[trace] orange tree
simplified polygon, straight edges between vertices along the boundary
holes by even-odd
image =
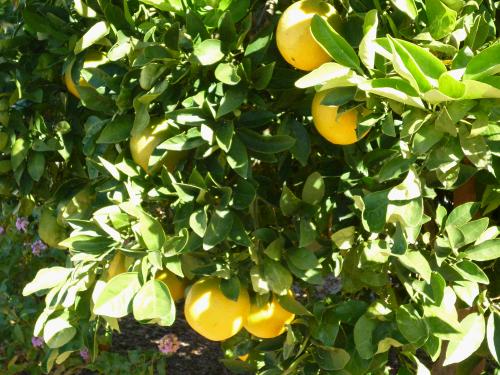
[[[224,340],[225,364],[234,371],[267,374],[379,374],[389,371],[424,374],[449,366],[460,374],[498,364],[500,333],[498,266],[500,247],[495,211],[500,204],[498,100],[500,93],[495,7],[492,1],[433,0],[300,2],[243,0],[37,1],[3,2],[1,6],[0,73],[0,193],[4,202],[30,198],[37,206],[40,239],[67,254],[66,265],[41,269],[22,294],[44,296],[45,308],[36,321],[33,335],[42,338],[47,352],[40,366],[46,372],[85,346],[96,360],[100,335],[119,328],[119,319],[131,314],[141,323],[168,326],[176,320],[176,301],[186,295],[185,314],[193,329],[211,339]]]

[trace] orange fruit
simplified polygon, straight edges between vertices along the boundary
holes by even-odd
[[[50,247],[60,249],[66,248],[58,244],[67,238],[65,228],[59,225],[55,211],[47,207],[44,207],[41,214],[38,226],[38,232],[40,239]]]
[[[84,60],[82,68],[94,68],[99,66],[107,62],[107,58],[105,54],[101,52],[92,51],[87,53]],[[74,65],[74,61],[68,65],[64,74],[64,80],[67,88],[69,92],[79,99],[80,99],[80,95],[77,89],[77,85],[73,79],[72,73]],[[79,79],[78,86],[89,86],[89,84],[84,78],[80,76],[80,72],[78,72]]]
[[[331,143],[341,145],[348,145],[356,142],[365,136],[369,132],[366,132],[358,139],[356,132],[358,117],[360,113],[365,114],[369,111],[365,109],[354,108],[346,111],[337,116],[338,107],[322,105],[321,102],[324,99],[328,92],[327,90],[315,93],[315,95],[312,103],[312,114],[315,127],[321,135]]]
[[[166,284],[174,301],[176,302],[184,298],[184,294],[187,284],[186,280],[179,277],[175,274],[168,270],[159,272],[156,276],[155,279],[162,281]]]
[[[286,330],[286,325],[292,322],[296,315],[284,309],[279,303],[276,297],[273,296],[272,301],[268,302],[261,306],[254,303],[251,304],[250,311],[244,324],[244,328],[251,334],[260,338],[272,338],[280,335]]]
[[[332,59],[317,42],[313,37],[310,28],[311,21],[314,15],[318,15],[330,21],[336,22],[337,13],[334,7],[325,1],[317,0],[302,0],[292,4],[283,13],[278,23],[276,34],[276,40],[278,49],[285,60],[291,65],[300,70],[309,71],[313,70],[325,63]]]
[[[186,297],[184,311],[186,320],[192,329],[209,340],[218,341],[223,341],[233,336],[241,330],[245,319],[248,314],[250,306],[249,297],[247,291],[242,288],[236,301],[230,299],[225,296],[220,289],[220,279],[212,277],[208,277],[200,280],[193,284],[189,290]]]
[[[151,156],[158,145],[159,146],[165,140],[178,134],[178,129],[166,120],[159,118],[151,120],[150,124],[140,133],[132,136],[130,140],[130,149],[133,160],[146,172],[152,172],[149,168],[149,163]],[[186,151],[168,151],[163,161],[163,162],[169,171],[174,171],[177,164],[186,156]]]

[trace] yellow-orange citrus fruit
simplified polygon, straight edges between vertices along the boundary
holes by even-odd
[[[39,236],[42,241],[48,245],[53,248],[64,249],[64,247],[59,245],[59,243],[67,238],[65,228],[58,224],[57,217],[55,213],[52,209],[45,207],[42,211],[39,222],[38,231]]]
[[[241,361],[247,361],[249,357],[249,354],[245,354],[238,357]]]
[[[356,142],[367,134],[367,132],[364,133],[361,138],[358,138],[356,133],[357,121],[360,110],[356,108],[346,111],[337,116],[338,106],[332,106],[320,105],[323,98],[327,95],[328,91],[322,91],[317,93],[316,93],[312,103],[312,114],[314,123],[316,128],[321,135],[333,144],[344,145],[352,144]],[[367,109],[363,110],[363,114],[367,112]]]
[[[170,271],[166,270],[158,273],[155,278],[158,280],[163,281],[167,286],[173,299],[176,302],[184,298],[184,294],[187,284],[186,280],[179,277]]]
[[[130,149],[133,160],[146,172],[151,172],[148,168],[149,164],[150,158],[157,146],[167,139],[177,134],[179,130],[167,121],[162,119],[155,119],[140,133],[132,136],[130,140]],[[168,170],[172,172],[175,168],[179,161],[183,159],[186,154],[186,151],[168,151],[163,161]]]
[[[133,262],[133,258],[129,257],[125,255],[121,251],[117,251],[110,263],[109,268],[108,268],[104,278],[105,281],[109,281],[114,277],[120,274],[127,272],[128,268]]]
[[[281,335],[285,330],[285,325],[291,323],[296,315],[284,309],[279,303],[276,297],[274,296],[271,302],[268,302],[261,306],[253,303],[251,304],[250,311],[244,324],[244,328],[251,334],[260,338],[272,338]]]
[[[83,68],[94,68],[100,66],[108,61],[106,55],[100,52],[92,51],[86,54],[83,64]],[[64,74],[64,80],[68,91],[76,97],[80,99],[80,95],[77,89],[77,86],[72,77],[72,73],[74,62],[68,65]],[[78,73],[79,79],[78,86],[89,86],[88,82]]]
[[[225,340],[233,336],[240,331],[243,326],[244,321],[249,311],[250,305],[248,293],[245,289],[241,288],[237,301],[232,300],[226,297],[220,289],[220,279],[209,277],[200,280],[193,284],[186,296],[184,311],[186,320],[188,323],[196,332],[210,340],[217,341]]]
[[[311,71],[332,59],[315,40],[310,30],[310,26],[313,16],[317,14],[322,17],[333,21],[337,16],[335,8],[326,2],[319,0],[303,0],[294,3],[284,11],[278,23],[276,35],[277,46],[281,54],[286,61],[293,66],[301,70]]]

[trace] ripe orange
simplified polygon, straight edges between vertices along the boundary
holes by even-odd
[[[233,336],[241,330],[244,321],[249,311],[250,305],[248,293],[245,289],[240,289],[240,293],[237,301],[229,299],[224,295],[220,289],[220,280],[213,277],[208,277],[200,280],[193,284],[187,294],[186,298],[184,311],[187,322],[196,332],[210,340],[217,341],[223,341]]]
[[[132,259],[124,255],[121,251],[117,251],[110,263],[109,267],[104,278],[106,282],[110,280],[114,277],[127,271]]]
[[[356,133],[357,121],[360,110],[356,108],[347,111],[337,116],[338,107],[321,105],[323,98],[327,95],[328,91],[322,91],[316,93],[312,103],[312,114],[315,127],[322,136],[333,144],[344,145],[348,145],[356,142],[367,134],[367,132],[363,134],[361,138],[358,138]],[[364,108],[363,113],[368,112]]]
[[[38,229],[38,233],[41,240],[48,245],[53,248],[64,249],[64,247],[59,245],[60,242],[66,239],[67,235],[66,234],[65,228],[58,224],[57,217],[55,213],[51,208],[45,207],[42,211],[39,222]]]
[[[163,281],[167,286],[174,301],[176,302],[184,298],[184,294],[187,284],[186,280],[179,277],[170,271],[166,270],[158,273],[155,278],[158,280]]]
[[[83,68],[94,68],[100,66],[108,61],[106,55],[101,52],[92,51],[86,54],[83,64]],[[74,62],[68,65],[64,74],[64,80],[67,88],[69,92],[79,99],[80,99],[80,95],[77,89],[77,85],[73,79],[72,74],[74,63]],[[78,82],[78,86],[89,86],[89,83],[85,79],[80,76],[80,72],[78,72],[79,81]]]
[[[251,334],[260,338],[272,338],[281,335],[285,330],[285,325],[291,323],[296,315],[284,309],[279,303],[276,297],[274,296],[271,302],[268,302],[261,306],[252,303],[250,307],[250,311],[244,324],[244,328]]]
[[[279,21],[276,32],[276,39],[278,48],[281,54],[286,61],[293,66],[301,70],[310,71],[331,60],[331,58],[316,41],[313,37],[310,28],[311,21],[314,15],[318,15],[335,23],[338,16],[334,7],[326,2],[321,0],[302,0],[292,4],[283,13]]]
[[[148,127],[139,134],[132,136],[130,140],[130,149],[133,160],[147,172],[151,172],[148,167],[150,158],[157,146],[167,139],[177,134],[178,130],[167,121],[160,118],[152,119]],[[186,154],[186,151],[168,151],[163,161],[169,171],[174,171],[177,164],[183,159]]]

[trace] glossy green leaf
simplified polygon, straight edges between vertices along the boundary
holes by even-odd
[[[100,294],[95,304],[93,311],[96,315],[103,315],[109,317],[120,318],[125,316],[132,311],[132,300],[141,287],[137,272],[126,272],[113,277],[106,285]]]
[[[157,324],[161,326],[171,326],[175,320],[175,305],[167,286],[163,281],[155,280],[150,280],[142,286],[133,299],[133,313],[136,320]]]
[[[333,28],[328,22],[328,21],[316,14],[312,19],[311,24],[311,31],[314,38],[335,61],[343,65],[359,71],[360,69],[360,61],[354,50],[344,38],[336,31]]]

